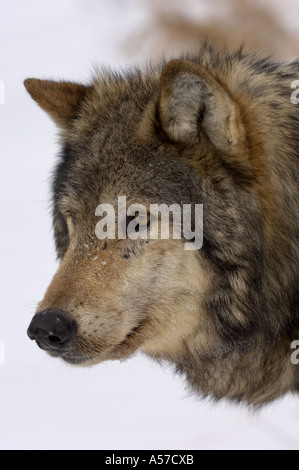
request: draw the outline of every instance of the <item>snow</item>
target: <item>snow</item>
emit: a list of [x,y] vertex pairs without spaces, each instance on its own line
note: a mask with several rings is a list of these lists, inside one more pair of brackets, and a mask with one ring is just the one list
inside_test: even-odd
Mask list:
[[[0,359],[0,449],[7,449],[282,449],[299,449],[299,413],[298,398],[289,396],[255,413],[245,408],[224,403],[216,404],[201,400],[189,394],[181,377],[175,375],[169,367],[162,367],[140,355],[125,362],[106,363],[88,369],[72,367],[49,357],[27,338],[26,331],[36,307],[57,268],[55,257],[49,210],[49,176],[53,168],[58,147],[55,127],[25,92],[22,82],[28,77],[72,79],[82,81],[89,78],[94,64],[117,67],[122,67],[145,59],[143,49],[138,56],[130,57],[119,45],[127,38],[127,32],[145,24],[147,9],[145,1],[129,0],[122,2],[115,0],[53,0],[47,3],[36,0],[2,0],[0,20],[0,80],[5,86],[5,104],[0,104],[1,137],[0,142],[1,168],[1,297],[0,344],[2,353]],[[290,18],[294,29],[295,19],[289,11]]]

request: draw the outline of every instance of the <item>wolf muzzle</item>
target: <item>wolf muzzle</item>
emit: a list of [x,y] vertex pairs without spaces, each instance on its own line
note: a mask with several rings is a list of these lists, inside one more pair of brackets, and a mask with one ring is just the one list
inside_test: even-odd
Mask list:
[[70,319],[65,311],[53,309],[48,309],[38,313],[34,316],[30,325],[27,331],[28,336],[31,340],[35,340],[37,344],[41,349],[58,354],[64,352],[70,348],[76,335],[77,329],[76,323]]

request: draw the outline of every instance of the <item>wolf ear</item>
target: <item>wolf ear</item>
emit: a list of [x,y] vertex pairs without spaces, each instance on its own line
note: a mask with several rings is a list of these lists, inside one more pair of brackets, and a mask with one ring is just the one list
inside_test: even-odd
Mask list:
[[87,86],[77,84],[69,82],[58,82],[46,80],[42,80],[30,78],[25,80],[24,83],[26,89],[33,99],[38,103],[40,107],[48,113],[60,127],[68,127],[70,123],[76,116],[79,105],[92,88]]
[[241,121],[240,110],[232,98],[220,83],[208,72],[198,64],[187,61],[173,60],[164,68],[161,79],[161,95],[159,107],[161,124],[169,139],[175,142],[190,145],[196,144],[199,140],[200,129],[204,130],[210,141],[216,148],[227,154],[237,153],[245,138],[245,131]]

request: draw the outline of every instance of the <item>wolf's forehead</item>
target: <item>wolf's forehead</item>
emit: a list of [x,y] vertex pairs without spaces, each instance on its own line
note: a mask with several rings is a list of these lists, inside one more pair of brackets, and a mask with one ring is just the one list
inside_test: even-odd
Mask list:
[[92,139],[92,144],[81,143],[73,148],[67,147],[62,151],[60,164],[56,167],[54,188],[57,202],[60,201],[60,209],[64,212],[70,212],[78,204],[90,210],[94,212],[96,206],[101,202],[112,203],[117,202],[119,196],[126,196],[131,203],[144,202],[160,203],[164,202],[168,204],[184,202],[185,203],[193,202],[194,196],[201,197],[201,186],[199,178],[194,173],[191,167],[179,159],[166,148],[160,145],[142,145],[135,142],[129,142],[117,141],[109,135],[106,139]]
[[93,81],[93,86],[99,95],[105,99],[116,98],[123,100],[129,97],[137,102],[141,96],[145,97],[159,89],[160,86],[159,81],[162,67],[157,74],[150,70],[148,73],[143,73],[138,69],[120,73],[109,72],[96,76]]
[[159,93],[150,92],[148,88],[141,83],[139,84],[129,83],[123,84],[116,81],[110,85],[105,82],[94,84],[93,91],[82,105],[78,117],[74,122],[70,137],[71,141],[79,145],[82,141],[91,143],[95,146],[107,147],[107,144],[128,143],[132,141],[141,120],[150,102],[154,102]]
[[131,75],[129,74],[122,76],[107,76],[98,81],[95,81],[93,85],[94,91],[92,98],[92,102],[94,109],[98,109],[99,106],[102,111],[109,113],[118,114],[125,116],[132,111],[143,111],[146,104],[147,103],[155,98],[159,89],[159,82],[154,79],[150,76],[144,76],[137,72]]

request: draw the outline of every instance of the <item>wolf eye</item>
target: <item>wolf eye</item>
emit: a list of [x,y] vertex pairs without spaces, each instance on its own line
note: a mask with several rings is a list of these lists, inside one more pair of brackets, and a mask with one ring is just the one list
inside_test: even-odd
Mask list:
[[74,229],[73,220],[71,216],[72,215],[66,215],[65,218],[68,230],[69,236],[69,238],[71,238],[74,232]]
[[127,232],[128,234],[136,232],[139,232],[141,228],[145,229],[145,228],[150,226],[150,214],[147,212],[141,211],[143,212],[136,211],[134,215],[127,215],[126,218],[126,222]]
[[143,213],[145,212],[136,212],[135,217],[138,222],[138,224],[144,227],[145,226],[149,226],[150,222],[150,216],[149,212]]
[[135,218],[135,216],[128,216],[127,214],[126,219],[126,227],[127,229],[129,225]]

